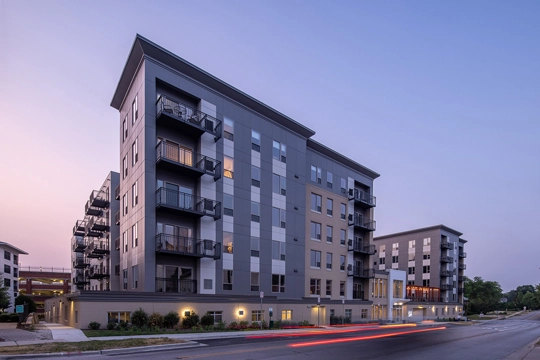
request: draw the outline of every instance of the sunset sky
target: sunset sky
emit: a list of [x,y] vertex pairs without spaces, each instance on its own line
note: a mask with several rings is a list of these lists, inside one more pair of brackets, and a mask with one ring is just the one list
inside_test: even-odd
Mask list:
[[109,105],[129,52],[137,33],[316,131],[315,139],[381,174],[375,182],[377,236],[441,223],[464,233],[467,269],[465,274],[499,282],[506,292],[522,284],[540,284],[540,209],[540,1],[506,1],[270,1],[32,1],[0,0],[0,239],[30,253],[20,257],[23,266],[70,267],[70,241],[74,223],[83,217],[84,205],[92,190],[99,187],[110,170],[119,171],[119,114]]

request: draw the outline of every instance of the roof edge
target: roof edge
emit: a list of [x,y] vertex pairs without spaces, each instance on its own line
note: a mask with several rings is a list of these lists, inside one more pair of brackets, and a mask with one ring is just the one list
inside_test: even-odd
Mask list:
[[28,255],[28,253],[27,252],[12,245],[6,242],[0,242],[0,245],[3,245],[12,249],[13,249],[23,255]]
[[421,232],[438,229],[444,230],[455,234],[461,237],[462,233],[446,226],[442,224],[438,225],[430,226],[428,227],[409,230],[401,232],[395,233],[379,236],[373,238],[374,241],[378,240],[382,240],[388,238],[405,235]]

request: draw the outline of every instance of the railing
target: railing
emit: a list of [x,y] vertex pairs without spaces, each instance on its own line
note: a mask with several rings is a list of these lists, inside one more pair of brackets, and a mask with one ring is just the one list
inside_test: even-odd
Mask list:
[[360,227],[373,231],[376,229],[376,221],[368,218],[365,218],[362,214],[356,213],[354,214],[354,218],[352,214],[349,214],[349,220],[348,224],[349,226],[353,225],[359,227]]
[[459,253],[459,257],[462,258],[466,258],[467,256],[466,252],[460,251]]
[[446,249],[453,250],[454,248],[454,244],[449,242],[446,240],[442,240],[441,243],[441,249]]
[[101,216],[103,212],[100,208],[91,206],[90,201],[91,200],[88,200],[85,205],[85,214],[88,215],[97,216]]
[[45,267],[28,266],[24,267],[19,267],[19,275],[21,271],[27,271],[46,272],[52,272],[65,273],[69,273],[71,272],[71,268],[67,268]]
[[90,206],[104,208],[102,207],[107,207],[109,204],[108,194],[104,191],[97,190],[93,190],[90,195]]
[[353,288],[353,300],[367,300],[364,297],[364,291],[354,290]]
[[447,290],[451,290],[453,289],[453,285],[451,284],[441,284],[440,289],[445,291]]
[[214,217],[214,219],[219,219],[221,216],[221,202],[216,201],[173,190],[160,187],[156,192],[156,206],[166,206],[168,207]]
[[87,250],[90,252],[99,253],[104,253],[109,251],[109,242],[106,240],[94,240],[88,242],[88,246]]
[[109,274],[109,270],[107,266],[101,266],[95,265],[86,270],[89,278],[96,278],[107,277],[111,274]]
[[179,146],[162,140],[156,147],[156,161],[163,159],[171,161],[180,165],[195,169],[213,176],[215,181],[221,177],[221,162],[209,157],[192,151],[188,149],[185,149]]
[[438,297],[422,296],[406,296],[406,300],[407,299],[413,302],[441,302],[443,301],[442,297]]
[[86,222],[85,220],[78,220],[77,219],[76,224],[73,228],[73,234],[79,233],[83,234],[85,232]]
[[459,264],[458,267],[460,270],[465,270],[466,268],[466,264]]
[[349,240],[348,243],[348,250],[351,251],[363,253],[371,255],[375,254],[375,245],[368,245],[364,246],[362,241],[353,240]]
[[207,132],[215,136],[216,142],[222,135],[222,125],[221,121],[205,113],[164,95],[161,95],[156,102],[156,118],[160,116],[163,113],[173,117],[178,120],[191,125]]
[[73,262],[73,267],[77,267],[81,268],[86,267],[90,265],[87,259],[83,257],[77,257]]
[[78,249],[80,249],[86,247],[86,243],[83,236],[73,236],[72,238],[73,250]]
[[441,256],[441,262],[444,263],[452,263],[454,259],[452,258],[454,257],[446,256]]
[[354,201],[363,203],[373,207],[376,206],[376,197],[366,192],[356,189],[349,189],[349,200],[354,200]]
[[465,281],[465,276],[458,276],[458,282],[462,282]]
[[197,293],[197,284],[196,280],[185,280],[166,278],[156,278],[156,291],[159,292],[189,293],[193,293],[193,294]]
[[107,217],[103,217],[105,218],[90,218],[88,222],[88,227],[93,230],[102,231],[107,230],[109,226],[109,222]]
[[120,200],[120,185],[117,185],[115,189],[114,195],[115,193],[115,198],[116,200]]
[[453,270],[441,270],[440,275],[442,277],[450,277],[454,275],[455,273],[455,271]]
[[373,268],[365,268],[356,266],[348,265],[347,269],[347,273],[349,277],[350,276],[365,278],[374,278],[375,276],[375,272]]
[[218,260],[221,256],[221,244],[217,242],[209,240],[196,239],[188,237],[159,233],[161,234],[156,235],[156,251],[160,252],[165,251],[173,252],[185,255],[188,255],[204,257],[211,257]]

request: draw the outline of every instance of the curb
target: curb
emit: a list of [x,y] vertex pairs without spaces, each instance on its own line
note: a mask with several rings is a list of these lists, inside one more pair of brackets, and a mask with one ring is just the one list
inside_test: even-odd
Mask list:
[[528,344],[524,347],[515,351],[503,359],[506,360],[519,360],[526,359],[529,354],[535,349],[535,345],[539,340],[540,342],[540,338],[535,339],[535,340]]

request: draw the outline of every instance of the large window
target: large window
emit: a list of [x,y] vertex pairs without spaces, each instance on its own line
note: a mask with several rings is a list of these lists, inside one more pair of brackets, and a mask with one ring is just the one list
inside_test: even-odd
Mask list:
[[274,140],[273,143],[273,158],[282,162],[286,163],[286,146],[283,144],[279,142]]
[[223,201],[224,215],[231,216],[233,216],[234,213],[233,208],[234,210],[233,203],[233,196],[229,194],[223,194]]
[[208,311],[207,314],[212,316],[214,319],[214,323],[218,323],[222,321],[222,311]]
[[250,280],[251,290],[252,291],[259,291],[259,273],[257,272],[251,272]]
[[326,280],[326,296],[331,296],[332,294],[332,280]]
[[233,254],[233,234],[229,232],[223,232],[223,251],[224,253]]
[[311,222],[310,231],[310,235],[311,239],[316,240],[321,240],[321,223]]
[[423,242],[424,246],[430,246],[431,240],[431,238],[426,238],[422,240],[424,241]]
[[272,259],[275,260],[280,260],[284,261],[285,259],[285,248],[286,242],[276,241],[272,240]]
[[137,247],[138,245],[138,223],[135,223],[132,227],[132,247]]
[[254,257],[259,257],[260,253],[260,239],[256,237],[251,237],[251,256]]
[[5,250],[4,251],[4,259],[7,260],[11,260],[11,253],[9,251]]
[[260,203],[255,202],[251,202],[251,221],[254,222],[260,222]]
[[234,159],[226,156],[224,156],[224,176],[228,178],[233,179],[234,177]]
[[327,172],[327,187],[329,188],[333,188],[333,174],[331,172]]
[[311,278],[310,281],[310,294],[313,295],[320,295],[321,293],[321,279],[317,279]]
[[251,185],[256,187],[260,188],[261,171],[260,168],[252,165],[251,172]]
[[278,174],[273,174],[272,183],[272,189],[273,193],[280,194],[285,196],[286,194],[286,178],[282,176],[276,175]]
[[326,240],[328,243],[332,243],[333,241],[333,227],[328,225],[327,224],[326,231]]
[[281,320],[284,321],[290,321],[292,320],[292,316],[293,312],[292,310],[282,310]]
[[345,271],[346,261],[346,256],[342,255],[340,255],[340,271]]
[[410,240],[409,243],[409,249],[414,249],[415,247],[415,240]]
[[317,212],[321,212],[322,208],[322,197],[319,195],[312,193],[311,194],[311,210]]
[[321,252],[316,250],[311,250],[310,253],[310,266],[314,268],[320,268],[321,266]]
[[272,226],[284,228],[286,227],[286,221],[285,216],[286,212],[285,210],[274,207],[272,209]]
[[332,216],[333,214],[333,200],[329,198],[327,198],[327,214],[328,216]]
[[108,312],[108,323],[112,322],[117,323],[123,322],[128,323],[130,322],[130,312],[119,312],[116,311],[112,312]]
[[252,142],[252,150],[259,152],[260,152],[261,139],[260,138],[260,133],[256,131],[252,130],[252,136],[251,134]]
[[331,270],[332,268],[332,253],[326,253],[326,269]]
[[316,182],[319,184],[321,184],[322,180],[322,175],[321,170],[322,169],[312,165],[311,168],[311,173],[310,175],[311,181]]
[[340,245],[345,246],[346,244],[346,230],[342,229],[340,229]]
[[423,273],[430,273],[430,266],[423,266]]
[[397,256],[392,256],[392,263],[398,263],[398,256],[396,255]]
[[264,320],[264,310],[252,310],[252,321],[260,321]]
[[233,288],[233,270],[223,270],[223,290],[232,290]]
[[415,274],[415,267],[408,267],[408,274],[411,275]]
[[361,317],[362,319],[366,319],[367,317],[367,309],[361,309]]
[[225,117],[223,122],[224,126],[224,138],[230,140],[230,141],[234,141],[234,121]]
[[272,292],[281,292],[281,293],[285,292],[285,275],[272,274]]
[[396,298],[400,298],[403,297],[403,281],[401,280],[393,280],[393,293],[392,297]]

